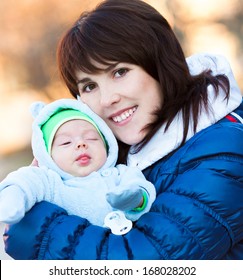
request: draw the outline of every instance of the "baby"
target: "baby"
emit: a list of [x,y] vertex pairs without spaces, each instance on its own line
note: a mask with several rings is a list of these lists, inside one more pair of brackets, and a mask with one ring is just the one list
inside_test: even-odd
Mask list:
[[78,215],[89,220],[93,224],[110,228],[114,234],[125,234],[132,228],[132,221],[137,220],[140,216],[149,211],[156,195],[154,186],[147,181],[140,170],[122,165],[115,166],[118,154],[118,146],[115,137],[104,121],[96,115],[84,104],[79,101],[68,99],[62,99],[46,105],[40,102],[33,104],[32,113],[35,118],[33,123],[32,146],[34,156],[38,162],[39,167],[33,166],[23,167],[9,174],[0,184],[0,221],[11,224],[17,222],[24,217],[25,213],[33,207],[35,203],[45,200],[61,206],[70,214]]

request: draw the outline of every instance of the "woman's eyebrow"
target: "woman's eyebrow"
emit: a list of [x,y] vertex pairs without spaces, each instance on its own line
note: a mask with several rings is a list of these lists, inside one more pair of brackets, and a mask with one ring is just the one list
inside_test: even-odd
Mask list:
[[[110,65],[106,68],[101,70],[102,71],[106,72],[106,73],[110,71],[116,67],[119,63],[120,62],[115,62],[117,63],[114,63]],[[92,81],[90,78],[86,77],[85,78],[78,80],[77,81],[77,85],[81,83],[84,83],[82,84]]]
[[83,84],[91,81],[91,79],[89,78],[84,78],[82,79],[77,81],[77,85],[81,83],[83,83]]

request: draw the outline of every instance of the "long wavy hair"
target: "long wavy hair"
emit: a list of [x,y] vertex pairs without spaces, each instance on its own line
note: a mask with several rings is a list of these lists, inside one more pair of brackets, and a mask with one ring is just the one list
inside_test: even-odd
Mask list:
[[[94,61],[107,66],[115,62],[122,62],[134,64],[139,66],[160,83],[163,103],[158,110],[154,112],[156,117],[153,123],[147,124],[148,133],[142,141],[136,145],[135,152],[139,151],[152,137],[165,122],[167,130],[176,115],[181,109],[183,117],[184,132],[181,147],[185,142],[189,127],[189,123],[192,117],[194,131],[195,133],[200,112],[203,106],[209,112],[207,89],[208,85],[212,85],[217,96],[220,86],[225,92],[226,100],[229,96],[229,81],[225,75],[212,76],[210,69],[204,71],[198,75],[192,76],[189,71],[182,48],[173,31],[167,21],[156,9],[141,0],[106,0],[100,4],[93,10],[89,12],[84,12],[68,31],[64,35],[59,44],[57,51],[57,60],[61,76],[74,97],[79,96],[75,73],[79,70],[88,73],[97,73],[102,70],[94,66]],[[126,163],[129,146],[119,141],[119,163]]]

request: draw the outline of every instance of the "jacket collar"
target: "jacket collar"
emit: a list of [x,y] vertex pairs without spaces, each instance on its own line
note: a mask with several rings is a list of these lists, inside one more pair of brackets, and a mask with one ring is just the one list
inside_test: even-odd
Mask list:
[[[202,54],[188,58],[187,60],[191,73],[195,75],[208,68],[212,69],[214,75],[223,73],[226,74],[230,82],[230,97],[227,103],[226,99],[222,90],[219,91],[219,94],[216,98],[212,86],[208,87],[209,104],[211,105],[211,109],[208,114],[203,108],[199,116],[196,133],[210,126],[226,116],[239,106],[242,101],[242,96],[239,88],[234,78],[233,74],[227,61],[222,56],[213,56]],[[131,151],[128,156],[128,166],[136,166],[142,170],[151,165],[178,147],[182,140],[183,136],[183,130],[182,113],[179,112],[169,127],[169,129],[165,132],[165,125],[163,125],[144,148],[136,154],[132,154],[132,146]],[[189,129],[186,141],[190,139],[194,135],[192,121],[189,126]]]

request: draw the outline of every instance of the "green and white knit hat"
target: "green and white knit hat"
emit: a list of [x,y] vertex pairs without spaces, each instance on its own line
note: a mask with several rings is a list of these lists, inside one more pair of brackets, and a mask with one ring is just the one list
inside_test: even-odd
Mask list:
[[108,149],[107,144],[107,142],[104,137],[98,126],[96,124],[88,115],[80,111],[72,109],[62,109],[62,110],[55,112],[41,127],[41,128],[43,135],[44,140],[48,153],[51,154],[51,150],[54,137],[59,127],[66,122],[72,120],[81,119],[79,120],[84,120],[90,123],[95,127],[102,139],[106,148],[107,149]]

